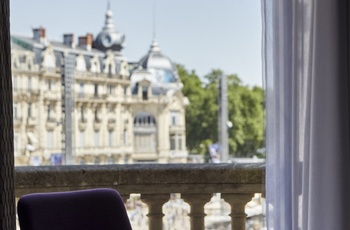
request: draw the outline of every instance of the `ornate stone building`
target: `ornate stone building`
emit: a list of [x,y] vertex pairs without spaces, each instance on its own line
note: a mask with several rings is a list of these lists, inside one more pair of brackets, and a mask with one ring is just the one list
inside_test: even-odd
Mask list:
[[105,24],[100,33],[93,40],[93,35],[79,36],[77,44],[73,34],[64,34],[62,42],[52,41],[47,40],[45,27],[34,29],[32,37],[12,35],[12,59],[14,106],[14,126],[15,157],[17,165],[41,165],[60,164],[64,150],[64,110],[62,106],[64,93],[63,81],[64,65],[64,58],[68,55],[73,56],[75,64],[72,85],[72,148],[73,164],[99,164],[145,162],[186,162],[187,158],[185,131],[185,107],[188,102],[181,92],[182,84],[178,76],[177,71],[171,60],[162,54],[158,44],[154,40],[148,53],[136,64],[130,64],[121,52],[125,43],[125,36],[117,31],[114,24],[112,11],[108,9],[106,15]]

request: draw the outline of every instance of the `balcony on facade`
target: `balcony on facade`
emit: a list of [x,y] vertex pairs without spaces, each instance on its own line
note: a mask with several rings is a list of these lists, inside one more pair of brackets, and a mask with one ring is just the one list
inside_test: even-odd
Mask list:
[[75,71],[75,76],[77,80],[89,80],[99,82],[105,82],[103,83],[110,82],[129,82],[128,76],[124,76],[119,74],[99,73],[92,72],[88,71]]
[[45,100],[58,101],[62,100],[62,98],[61,91],[57,90],[51,91],[53,90],[46,90],[44,91],[43,92],[43,96]]
[[84,131],[86,129],[87,125],[87,119],[85,118],[81,118],[80,117],[78,125],[79,129],[79,130]]
[[183,125],[170,125],[169,128],[169,132],[174,133],[182,132],[185,131],[185,126]]
[[47,167],[49,166],[31,167],[17,167],[15,179],[16,185],[16,197],[35,192],[52,192],[96,188],[113,188],[118,190],[125,202],[129,199],[131,194],[140,194],[141,199],[148,207],[148,221],[149,229],[156,230],[163,229],[166,218],[163,218],[163,205],[175,194],[180,194],[181,198],[190,206],[189,221],[188,225],[191,229],[202,230],[208,224],[204,207],[216,193],[221,193],[221,198],[231,206],[230,217],[225,218],[231,221],[231,230],[246,230],[246,219],[245,206],[253,197],[255,193],[264,193],[264,187],[265,169],[263,164],[135,164],[133,165],[92,165]]
[[108,125],[107,123],[108,129],[109,130],[114,130],[116,127],[116,119],[114,118],[109,118],[108,121]]
[[48,117],[46,121],[46,129],[49,130],[53,130],[62,123],[55,117]]
[[49,77],[58,78],[62,77],[61,76],[62,69],[58,67],[42,67],[44,66],[40,67],[40,76]]
[[39,90],[37,89],[28,89],[18,88],[14,88],[13,91],[13,97],[14,101],[24,101],[37,102],[39,98]]
[[91,93],[84,93],[78,92],[80,93],[75,93],[75,98],[77,102],[91,102],[91,101],[103,103],[107,100],[105,99],[109,96],[105,93],[97,93],[99,94]]
[[148,98],[143,98],[142,95],[134,95],[132,96],[133,100],[132,103],[155,104],[165,104],[169,103],[170,100],[169,97],[168,97],[164,95],[153,95],[146,97]]
[[26,122],[26,126],[29,128],[36,126],[38,121],[37,118],[30,116],[32,117],[27,117]]
[[99,131],[101,128],[101,121],[103,120],[100,119],[96,120],[98,119],[94,119],[94,121],[93,126],[95,131]]

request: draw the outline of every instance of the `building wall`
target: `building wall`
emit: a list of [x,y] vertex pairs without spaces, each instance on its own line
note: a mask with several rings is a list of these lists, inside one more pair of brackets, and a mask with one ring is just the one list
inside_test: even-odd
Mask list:
[[[73,155],[75,164],[98,164],[144,162],[186,162],[185,127],[185,111],[182,94],[158,96],[150,94],[147,100],[142,99],[142,95],[131,95],[128,66],[125,57],[120,63],[119,72],[110,71],[109,64],[115,70],[114,53],[106,52],[103,61],[91,54],[91,60],[95,60],[100,67],[86,64],[82,55],[76,55],[76,70],[74,76],[73,141]],[[49,45],[45,46],[41,54],[40,62],[35,62],[35,53],[29,50],[12,48],[12,59],[14,103],[14,129],[16,165],[51,165],[51,154],[61,154],[63,149],[62,138],[63,126],[61,69],[56,63],[55,48]],[[134,138],[134,116],[139,112],[148,112],[152,114],[157,122],[155,143],[156,147],[155,151],[144,154],[135,151]],[[170,137],[175,135],[178,141],[175,149],[171,149]],[[176,123],[171,123],[173,114],[176,113]]]

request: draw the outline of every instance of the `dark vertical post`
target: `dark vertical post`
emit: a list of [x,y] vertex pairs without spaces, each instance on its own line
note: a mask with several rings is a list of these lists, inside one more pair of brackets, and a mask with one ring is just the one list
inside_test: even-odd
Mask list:
[[13,111],[11,67],[10,29],[9,18],[9,0],[1,0],[0,3],[0,230],[16,230],[16,224],[15,198],[14,191],[14,155],[13,132]]

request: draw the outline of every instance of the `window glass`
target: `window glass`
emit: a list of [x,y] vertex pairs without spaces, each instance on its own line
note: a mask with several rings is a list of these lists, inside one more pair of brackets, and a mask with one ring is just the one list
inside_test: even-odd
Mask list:
[[32,78],[30,77],[28,77],[27,84],[27,90],[30,92],[32,89]]
[[84,147],[85,145],[85,132],[81,131],[80,134],[80,147]]
[[95,147],[99,147],[99,133],[100,132],[96,131],[94,133],[94,141]]
[[113,145],[113,132],[111,129],[108,133],[108,139],[109,147],[112,147]]
[[170,150],[176,150],[176,135],[175,134],[171,134],[170,137]]
[[47,131],[47,138],[46,136],[47,140],[47,148],[50,149],[54,148],[54,142],[53,131]]

